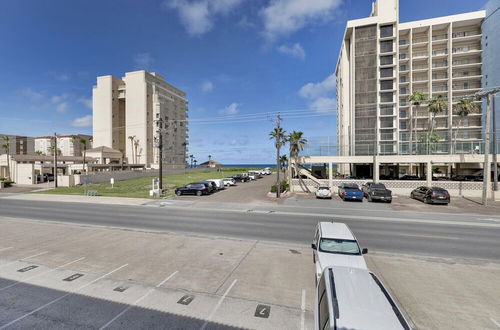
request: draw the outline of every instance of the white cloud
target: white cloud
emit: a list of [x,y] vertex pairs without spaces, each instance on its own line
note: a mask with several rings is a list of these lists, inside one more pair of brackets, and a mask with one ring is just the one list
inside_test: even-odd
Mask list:
[[71,126],[78,127],[90,127],[92,124],[92,115],[88,115],[81,117],[77,118],[71,122]]
[[267,39],[271,41],[280,36],[286,36],[302,28],[311,23],[323,22],[331,19],[335,10],[343,2],[341,0],[272,0],[269,5],[261,10],[261,15],[264,22],[264,34]]
[[30,101],[34,102],[38,102],[42,101],[45,98],[43,94],[34,90],[30,88],[26,88],[22,90],[21,89],[21,94],[29,99]]
[[202,83],[201,88],[203,92],[209,92],[213,90],[214,89],[214,85],[211,81],[207,80],[206,80]]
[[57,104],[56,109],[57,112],[61,114],[66,113],[68,108],[68,104],[64,102],[63,103]]
[[279,46],[278,49],[279,52],[304,60],[306,55],[304,50],[300,44],[299,43],[295,43],[295,44],[291,46],[283,45]]
[[193,36],[198,36],[206,33],[213,28],[216,16],[226,14],[242,3],[245,0],[166,0],[163,5],[168,8],[177,10],[181,22],[189,34]]
[[239,113],[239,106],[242,104],[237,103],[233,103],[218,112],[222,115],[235,115]]
[[309,100],[309,107],[313,110],[317,112],[330,112],[335,111],[336,107],[336,100],[335,96],[336,88],[336,78],[334,74],[331,74],[322,81],[321,82],[313,83],[311,82],[303,86],[298,92],[300,96],[308,100]]
[[61,81],[68,81],[70,79],[70,75],[66,73],[50,72],[48,73],[55,79]]
[[135,64],[135,68],[141,70],[146,70],[150,69],[152,64],[154,60],[149,53],[140,53],[135,55],[133,59]]
[[82,97],[78,99],[78,102],[82,104],[89,109],[92,110],[92,99],[88,98],[86,98]]

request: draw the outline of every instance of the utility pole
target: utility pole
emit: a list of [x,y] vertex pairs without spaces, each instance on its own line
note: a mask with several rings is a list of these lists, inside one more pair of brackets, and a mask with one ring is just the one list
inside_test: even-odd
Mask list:
[[163,121],[161,117],[157,122],[157,124],[159,128],[157,132],[159,136],[158,135],[159,142],[158,140],[159,156],[159,188],[161,192],[163,188],[163,140],[162,135],[163,125]]
[[487,99],[487,105],[485,127],[486,125],[485,136],[484,154],[483,177],[482,205],[487,206],[487,194],[489,189],[490,181],[490,174],[491,176],[489,156],[490,150],[490,130],[491,122],[490,124],[491,104],[491,100],[493,97],[493,95],[490,94],[486,95]]
[[57,141],[57,133],[54,133],[54,187],[56,188],[58,187],[58,183],[57,166],[57,161],[58,163],[57,156],[58,152]]
[[495,103],[496,95],[493,95],[492,102],[492,110],[493,132],[493,155],[494,177],[494,182],[493,189],[494,191],[498,191],[498,171],[497,154],[498,152],[496,128],[496,110]]
[[276,158],[277,166],[277,170],[276,191],[276,198],[280,198],[280,170],[281,172],[280,163],[280,149],[282,141],[281,130],[281,126],[280,126],[282,118],[281,117],[279,113],[276,117],[276,121],[275,122],[277,130],[276,141],[276,147],[277,153]]

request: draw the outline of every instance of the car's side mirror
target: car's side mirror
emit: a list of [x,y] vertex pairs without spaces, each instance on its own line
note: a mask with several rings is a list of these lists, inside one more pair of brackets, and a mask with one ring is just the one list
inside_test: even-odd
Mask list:
[[317,248],[316,244],[314,243],[312,243],[311,246],[312,249],[316,250]]
[[363,248],[362,250],[362,254],[367,254],[368,253],[368,249],[367,248]]

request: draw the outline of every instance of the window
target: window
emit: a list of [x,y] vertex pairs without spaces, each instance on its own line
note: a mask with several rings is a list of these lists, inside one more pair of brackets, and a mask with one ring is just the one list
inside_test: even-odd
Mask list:
[[405,83],[407,81],[407,77],[405,76],[401,76],[400,79],[400,83]]
[[381,38],[392,37],[393,35],[393,27],[392,25],[388,25],[386,26],[381,26],[380,29],[380,36]]
[[382,78],[391,77],[393,76],[393,69],[391,68],[384,68],[380,69],[380,75]]
[[381,56],[380,59],[380,64],[383,65],[392,65],[393,63],[393,56],[391,55],[387,56]]
[[406,59],[407,55],[405,53],[401,53],[399,56],[399,59],[402,60]]
[[407,129],[407,122],[405,121],[400,121],[400,129],[404,130]]
[[381,81],[380,86],[381,84],[381,90],[389,90],[393,89],[393,82],[392,80],[388,80],[386,81]]
[[407,111],[405,110],[400,110],[399,115],[400,118],[407,118]]
[[322,252],[338,254],[356,255],[360,255],[359,246],[355,240],[332,239],[330,238],[321,238],[319,245],[319,251]]
[[390,93],[384,92],[386,93],[381,93],[381,102],[393,102],[393,93],[388,92]]
[[404,95],[407,94],[407,88],[406,87],[402,87],[401,89],[400,87],[400,94]]
[[400,71],[407,71],[408,69],[407,70],[407,65],[400,65]]
[[388,52],[392,52],[393,50],[393,41],[391,40],[387,41],[384,41],[380,42],[380,51],[381,53]]

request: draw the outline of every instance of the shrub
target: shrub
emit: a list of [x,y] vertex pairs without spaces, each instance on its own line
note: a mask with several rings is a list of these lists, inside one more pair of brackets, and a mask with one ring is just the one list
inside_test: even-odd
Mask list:
[[0,178],[0,181],[3,181],[4,183],[4,187],[10,187],[14,182],[5,178]]
[[[282,181],[280,184],[280,192],[283,192],[287,190],[289,186],[287,182],[286,181]],[[275,193],[277,190],[276,184],[275,184],[271,186],[271,190],[269,190],[273,193]]]

